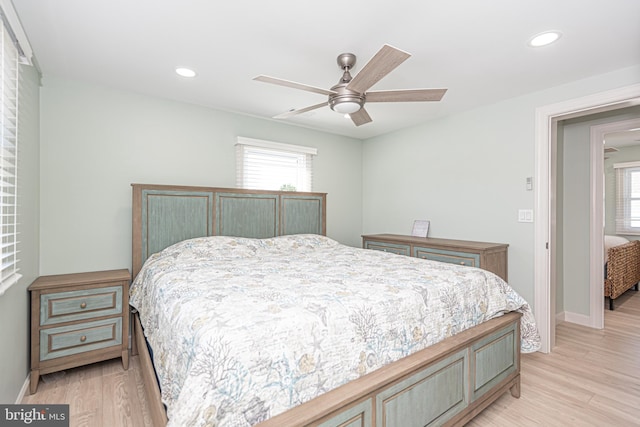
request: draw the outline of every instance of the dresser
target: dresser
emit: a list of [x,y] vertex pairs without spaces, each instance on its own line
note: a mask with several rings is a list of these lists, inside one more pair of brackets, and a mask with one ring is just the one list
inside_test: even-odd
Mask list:
[[29,287],[31,302],[31,359],[30,392],[35,393],[41,375],[104,360],[121,357],[124,369],[128,369],[129,360],[128,356],[129,308],[128,300],[130,276],[129,269],[46,276],[39,277]]
[[408,256],[481,268],[493,272],[507,282],[508,276],[508,244],[419,237],[391,234],[375,234],[371,235],[363,235],[363,248],[384,251]]

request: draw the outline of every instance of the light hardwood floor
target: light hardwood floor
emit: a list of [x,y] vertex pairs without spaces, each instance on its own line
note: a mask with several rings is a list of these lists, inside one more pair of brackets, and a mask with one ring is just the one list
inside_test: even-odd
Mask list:
[[125,371],[119,358],[42,376],[37,392],[24,398],[22,403],[41,404],[70,404],[70,427],[135,427],[152,426],[151,420],[146,401],[138,356],[130,357],[129,369]]
[[[640,292],[630,291],[617,300],[615,311],[605,310],[605,329],[596,330],[565,322],[557,327],[557,345],[551,354],[526,354],[522,356],[522,374],[521,397],[515,400],[508,392],[467,425],[474,427],[492,426],[501,427],[526,426],[563,427],[584,426],[605,427],[640,426]],[[63,374],[51,374],[42,380],[36,394],[25,397],[23,403],[70,403],[70,426],[112,427],[127,426],[151,426],[142,383],[138,358],[132,356],[129,370],[125,372],[119,359],[68,370]]]

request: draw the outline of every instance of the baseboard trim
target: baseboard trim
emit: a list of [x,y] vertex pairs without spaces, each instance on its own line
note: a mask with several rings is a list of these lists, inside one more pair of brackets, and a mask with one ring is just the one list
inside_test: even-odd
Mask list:
[[[562,319],[564,321],[588,327],[592,327],[591,320],[590,316],[576,313],[566,312],[561,313]],[[560,316],[555,319],[558,320]],[[556,320],[556,324],[559,322]]]
[[30,383],[30,375],[27,375],[27,376],[23,385],[16,400],[15,404],[19,404],[23,402],[24,397],[29,389]]

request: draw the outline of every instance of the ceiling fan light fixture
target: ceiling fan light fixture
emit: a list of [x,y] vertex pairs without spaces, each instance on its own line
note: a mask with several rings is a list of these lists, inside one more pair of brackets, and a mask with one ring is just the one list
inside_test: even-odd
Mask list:
[[346,100],[348,101],[343,101],[331,104],[331,109],[341,114],[351,114],[356,112],[360,110],[362,106],[361,102],[354,101],[350,101]]
[[329,96],[329,106],[334,111],[341,114],[351,114],[360,110],[363,106],[365,102],[365,96],[361,94],[344,89],[345,84],[339,84],[331,88],[338,93]]

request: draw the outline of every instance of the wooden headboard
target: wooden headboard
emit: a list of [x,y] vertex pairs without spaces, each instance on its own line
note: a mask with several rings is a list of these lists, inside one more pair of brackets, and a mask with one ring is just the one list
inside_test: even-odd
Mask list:
[[326,193],[293,192],[186,186],[132,184],[133,195],[132,242],[132,272],[134,279],[147,258],[151,255],[177,242],[191,238],[218,235],[257,238],[266,238],[284,235],[309,233],[326,235]]

